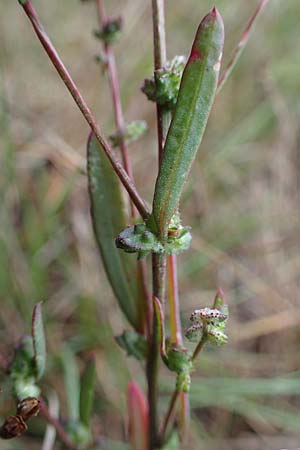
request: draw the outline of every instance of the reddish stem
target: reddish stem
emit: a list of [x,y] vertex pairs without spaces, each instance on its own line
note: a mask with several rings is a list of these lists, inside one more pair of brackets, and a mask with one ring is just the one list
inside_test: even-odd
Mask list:
[[[131,163],[129,157],[128,149],[126,144],[124,135],[125,131],[125,122],[122,108],[117,70],[115,58],[111,45],[107,43],[103,42],[103,47],[106,59],[107,70],[109,77],[112,95],[114,111],[115,121],[118,134],[120,138],[120,147],[124,166],[127,173],[133,179]],[[100,29],[101,28],[106,25],[107,19],[103,0],[97,0],[97,9]],[[132,212],[132,216],[136,218],[136,212],[133,204],[131,202]]]
[[127,173],[122,164],[119,160],[116,154],[105,137],[101,129],[97,123],[89,108],[70,75],[45,31],[30,0],[22,5],[40,41],[60,76],[76,103],[104,151],[116,173],[136,206],[142,217],[146,220],[149,216],[149,212],[143,200],[138,193],[135,185]]
[[[168,256],[168,269],[169,293],[170,321],[171,343],[175,344],[180,347],[183,345],[181,321],[180,318],[180,307],[178,286],[177,265],[177,257],[175,254]],[[175,389],[171,398],[168,410],[161,429],[161,441],[163,442],[170,423],[174,422],[178,399],[180,399],[180,421],[182,438],[183,442],[186,438],[189,420],[189,403],[188,394]]]
[[40,412],[49,424],[51,424],[55,429],[58,435],[62,441],[69,450],[77,450],[77,446],[73,444],[60,422],[60,421],[51,415],[45,402],[41,397],[40,400]]
[[[154,47],[154,72],[155,80],[159,70],[165,66],[167,61],[166,48],[165,23],[165,7],[164,0],[152,0],[153,29]],[[170,115],[162,106],[157,104],[156,106],[157,110],[157,127],[158,137],[159,159],[159,164],[160,166],[166,135],[169,127]]]
[[[129,156],[129,154],[124,135],[125,129],[125,123],[121,100],[119,83],[115,57],[111,46],[107,43],[103,43],[103,47],[106,58],[107,69],[109,76],[111,90],[114,110],[114,114],[117,131],[120,138],[120,148],[125,169],[131,179],[133,179],[131,162]],[[140,332],[143,332],[146,326],[148,335],[150,336],[153,311],[151,297],[147,287],[148,281],[147,267],[145,261],[141,260],[138,263],[138,275],[141,282],[143,292],[144,304],[141,305],[139,314],[140,320]],[[99,28],[103,27],[107,21],[107,17],[103,0],[96,0]],[[137,217],[137,212],[134,204],[130,201],[131,215],[133,222]]]
[[218,94],[231,74],[249,39],[252,30],[256,20],[259,15],[264,8],[267,4],[269,0],[260,0],[260,1],[254,13],[250,19],[243,33],[240,41],[235,49],[231,58],[219,79],[217,92]]

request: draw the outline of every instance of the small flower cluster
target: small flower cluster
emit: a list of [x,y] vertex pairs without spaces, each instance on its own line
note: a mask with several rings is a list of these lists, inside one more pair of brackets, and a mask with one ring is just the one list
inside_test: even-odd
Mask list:
[[136,120],[126,125],[125,131],[123,133],[119,132],[117,132],[109,136],[111,142],[113,146],[114,147],[115,147],[119,146],[122,140],[122,137],[128,143],[135,141],[142,137],[146,131],[147,131],[148,127],[146,122],[142,120]]
[[103,41],[106,45],[110,45],[115,42],[120,38],[122,29],[122,25],[123,25],[121,17],[117,17],[115,18],[110,18],[106,20],[106,22],[102,28],[94,31],[94,36],[99,39]]
[[228,309],[226,305],[222,305],[220,309],[214,308],[211,309],[207,307],[193,311],[190,317],[191,324],[185,332],[185,335],[188,340],[192,342],[196,342],[200,341],[203,337],[213,344],[219,346],[220,346],[228,342],[228,338],[225,332],[226,324],[228,317]]
[[155,102],[160,105],[171,111],[173,110],[176,104],[182,75],[186,62],[186,58],[183,56],[176,56],[173,60],[167,63],[166,67],[157,71],[156,72],[155,77],[145,79],[141,90],[147,97],[151,101]]

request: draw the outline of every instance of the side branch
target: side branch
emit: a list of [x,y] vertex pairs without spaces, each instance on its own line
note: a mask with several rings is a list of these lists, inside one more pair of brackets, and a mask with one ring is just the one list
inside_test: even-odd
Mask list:
[[33,27],[40,41],[62,80],[66,86],[76,103],[97,139],[104,151],[117,175],[124,186],[133,202],[144,219],[148,218],[149,212],[143,200],[138,193],[135,185],[119,160],[116,154],[105,137],[103,133],[92,114],[89,108],[70,75],[45,31],[30,0],[24,1],[19,0]]
[[218,84],[218,88],[217,93],[219,93],[231,74],[243,51],[248,41],[254,25],[257,18],[267,4],[269,0],[260,0],[260,1],[254,13],[250,19],[243,33],[240,41],[235,49],[231,58],[223,72],[220,77]]

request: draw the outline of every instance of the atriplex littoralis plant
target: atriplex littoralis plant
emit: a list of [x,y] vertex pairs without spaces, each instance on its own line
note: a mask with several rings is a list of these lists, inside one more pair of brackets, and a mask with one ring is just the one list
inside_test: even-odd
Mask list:
[[[269,0],[260,0],[257,9],[251,18],[227,68],[219,76],[223,47],[224,35],[222,19],[215,6],[204,18],[198,28],[189,58],[176,57],[171,61],[167,61],[164,20],[164,0],[152,0],[155,69],[153,78],[145,80],[142,90],[150,100],[156,102],[159,158],[159,166],[151,212],[139,194],[134,182],[127,147],[130,140],[138,138],[145,127],[141,121],[125,125],[120,99],[113,44],[121,32],[121,20],[106,17],[102,0],[95,0],[99,19],[99,28],[95,34],[103,43],[103,63],[109,75],[116,121],[116,133],[107,140],[47,35],[30,0],[19,0],[45,50],[92,130],[88,140],[88,175],[94,230],[108,277],[120,306],[132,329],[118,338],[118,342],[126,351],[144,363],[148,386],[148,402],[136,384],[131,384],[128,391],[129,421],[129,439],[134,450],[152,450],[168,444],[168,439],[177,439],[176,431],[172,432],[179,399],[180,418],[179,422],[180,438],[185,439],[188,425],[188,395],[194,360],[208,341],[217,346],[223,344],[228,340],[224,332],[228,314],[222,291],[218,290],[212,308],[205,308],[194,311],[191,316],[191,324],[185,333],[188,340],[196,342],[195,349],[192,355],[184,348],[179,313],[179,303],[176,270],[176,254],[189,248],[191,237],[189,227],[182,225],[178,208],[182,191],[202,138],[216,93],[221,89],[231,72],[246,43],[255,20]],[[160,424],[158,406],[158,375],[160,359],[170,371],[176,372],[176,384],[165,416]],[[152,258],[152,295],[148,295],[146,258],[150,253]],[[120,181],[128,192],[131,203],[131,215],[127,215],[120,190]],[[65,445],[72,449],[80,444],[76,433],[66,430],[71,444],[64,439]],[[168,303],[171,335],[169,340],[165,340],[165,311]],[[165,301],[165,289],[167,272],[169,284],[169,297]],[[114,148],[120,148],[122,163]],[[128,253],[137,253],[138,261],[133,257]]]

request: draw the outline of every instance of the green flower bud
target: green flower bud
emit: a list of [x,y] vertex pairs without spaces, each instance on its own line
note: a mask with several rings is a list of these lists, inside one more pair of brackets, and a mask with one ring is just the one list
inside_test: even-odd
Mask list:
[[182,75],[186,61],[185,56],[176,56],[172,61],[167,63],[166,67],[157,71],[156,72],[155,78],[149,78],[144,80],[144,83],[141,89],[145,94],[149,100],[155,102],[169,110],[173,110],[176,104]]

